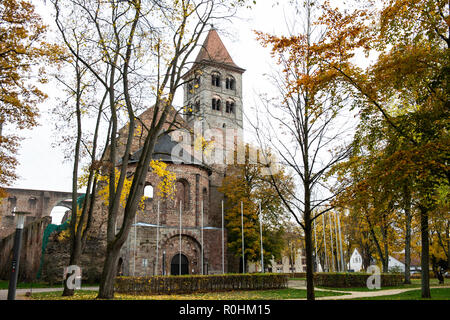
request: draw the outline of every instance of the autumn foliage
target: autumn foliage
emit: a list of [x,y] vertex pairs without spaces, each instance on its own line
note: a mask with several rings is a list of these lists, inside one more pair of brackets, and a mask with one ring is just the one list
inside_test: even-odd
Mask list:
[[[29,1],[5,0],[0,2],[0,186],[9,185],[16,178],[15,169],[17,162],[15,156],[20,140],[15,130],[20,129],[31,128],[37,125],[38,110],[37,105],[47,97],[38,85],[47,83],[45,68],[46,64],[57,61],[58,56],[61,52],[60,48],[47,42],[45,38],[46,28],[42,23],[41,18],[35,13],[33,5]],[[0,188],[0,197],[4,196],[4,190]]]

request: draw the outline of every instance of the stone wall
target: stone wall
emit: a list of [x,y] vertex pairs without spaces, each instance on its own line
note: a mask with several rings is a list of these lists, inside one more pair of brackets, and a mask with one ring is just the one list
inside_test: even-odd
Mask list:
[[[45,251],[42,270],[41,280],[51,283],[51,284],[61,282],[62,284],[64,268],[69,266],[70,252],[69,248],[71,243],[66,239],[62,240],[58,240],[58,233],[55,232],[50,236],[48,244]],[[80,262],[78,265],[82,271],[82,283],[99,283],[101,276],[106,249],[106,243],[104,239],[93,238],[89,238],[83,251]]]
[[[19,281],[31,281],[35,279],[39,268],[41,255],[42,241],[42,237],[45,229],[51,221],[51,217],[44,217],[30,223],[24,227],[22,237],[21,255],[19,267]],[[0,278],[5,280],[9,279],[10,275],[11,262],[13,254],[14,238],[15,233],[13,233],[8,236],[0,240]]]
[[12,213],[15,206],[17,211],[22,211],[31,212],[26,217],[25,225],[30,223],[43,217],[50,216],[52,210],[55,206],[60,204],[69,208],[71,204],[72,192],[66,192],[42,190],[11,188],[6,188],[8,196],[0,201],[0,240],[14,232],[15,228],[15,222]]

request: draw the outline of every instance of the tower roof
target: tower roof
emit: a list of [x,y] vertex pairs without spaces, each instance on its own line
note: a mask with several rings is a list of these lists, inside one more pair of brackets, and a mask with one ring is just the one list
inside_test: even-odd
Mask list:
[[205,40],[196,58],[193,69],[200,64],[217,64],[223,67],[232,69],[239,72],[243,72],[246,70],[237,66],[234,62],[222,41],[219,36],[215,28],[212,27],[209,31]]

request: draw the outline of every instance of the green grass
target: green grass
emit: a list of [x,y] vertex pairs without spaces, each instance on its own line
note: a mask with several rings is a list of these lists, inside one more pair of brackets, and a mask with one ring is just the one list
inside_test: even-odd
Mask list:
[[[286,289],[272,290],[246,291],[233,291],[225,292],[203,293],[194,294],[164,295],[138,296],[119,294],[115,294],[115,299],[120,300],[274,300],[297,299],[301,299],[306,298],[306,290],[287,288]],[[61,291],[57,292],[33,293],[31,298],[38,300],[88,300],[95,299],[97,295],[97,291],[76,291],[75,295],[69,298],[61,296]],[[315,291],[316,298],[317,297],[342,295],[344,294],[326,291]]]
[[[380,289],[369,289],[366,287],[341,288],[328,287],[322,286],[318,286],[318,288],[326,289],[328,290],[349,291],[367,292],[372,291],[377,291],[393,289],[401,289],[416,288],[420,288],[421,286],[421,280],[419,279],[412,279],[410,284],[402,284],[398,286],[389,286],[383,287],[382,285]],[[439,286],[439,282],[438,279],[430,279],[430,286]],[[450,281],[448,281],[442,286],[448,285]]]
[[434,288],[430,289],[431,295],[431,299],[423,299],[421,296],[421,289],[416,290],[412,290],[398,294],[386,296],[370,297],[354,299],[351,300],[450,300],[450,288]]
[[[17,288],[20,289],[39,288],[62,288],[62,284],[60,283],[55,284],[51,285],[47,283],[44,282],[28,283],[21,282],[17,284]],[[9,283],[9,281],[4,280],[0,280],[0,290],[4,289],[8,289]]]

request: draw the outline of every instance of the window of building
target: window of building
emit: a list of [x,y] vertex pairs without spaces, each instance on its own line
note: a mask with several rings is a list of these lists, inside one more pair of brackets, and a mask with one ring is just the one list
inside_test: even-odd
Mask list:
[[17,200],[18,199],[14,196],[8,198],[8,212],[11,213],[14,209],[16,206]]
[[226,112],[229,113],[234,113],[235,111],[235,103],[232,101],[227,101],[226,104]]
[[220,111],[221,109],[221,102],[219,98],[213,98],[212,101],[212,109],[215,110]]
[[28,199],[29,207],[29,211],[30,209],[32,211],[36,209],[37,198],[35,197],[30,197],[29,201]]
[[149,184],[144,187],[144,197],[148,198],[149,200],[153,199],[154,194],[153,190],[153,186]]
[[190,187],[188,181],[184,179],[178,179],[175,185],[176,190],[175,199],[175,204],[176,208],[179,208],[180,202],[184,210],[186,210],[189,208],[189,193]]
[[201,101],[197,100],[194,105],[194,110],[195,112],[199,112],[200,110],[200,102]]
[[221,79],[220,74],[216,73],[213,73],[211,77],[212,82],[210,83],[214,86],[219,87],[222,85],[220,85]]
[[235,90],[235,80],[232,76],[226,78],[226,89],[233,90]]

